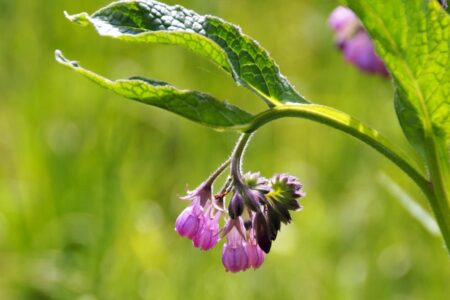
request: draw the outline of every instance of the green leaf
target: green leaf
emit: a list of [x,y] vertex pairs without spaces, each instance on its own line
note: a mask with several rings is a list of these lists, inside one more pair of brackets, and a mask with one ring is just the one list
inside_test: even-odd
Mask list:
[[450,246],[450,109],[450,17],[437,1],[413,0],[392,0],[388,1],[370,0],[347,0],[350,6],[360,18],[373,39],[378,53],[384,61],[391,72],[396,90],[395,103],[397,114],[404,132],[410,142],[425,159],[433,192],[427,195],[448,246]]
[[396,89],[395,105],[402,128],[410,141],[420,153],[424,153],[430,138],[439,144],[450,145],[450,52],[450,17],[439,5],[437,1],[410,0],[406,2],[402,0],[381,1],[373,0],[349,0],[349,5],[358,14],[375,43],[379,54],[387,65],[393,76]]
[[280,72],[278,67],[266,50],[261,47],[256,41],[241,32],[240,28],[217,17],[200,15],[179,5],[171,6],[156,1],[144,0],[115,2],[90,15],[83,13],[72,15],[65,15],[73,22],[82,25],[92,24],[100,35],[107,36],[120,40],[147,43],[175,44],[184,46],[193,51],[210,59],[233,76],[238,85],[242,85],[248,88],[264,99],[269,106],[275,106],[285,102],[308,103]]
[[195,91],[178,89],[164,82],[139,77],[135,77],[128,79],[122,79],[113,81],[98,75],[88,70],[81,67],[77,62],[67,60],[58,49],[55,53],[56,60],[63,65],[70,68],[103,87],[112,91],[121,96],[170,111],[198,123],[217,129],[232,129],[237,130],[247,124],[251,119],[252,115],[226,102],[222,102],[207,94]]

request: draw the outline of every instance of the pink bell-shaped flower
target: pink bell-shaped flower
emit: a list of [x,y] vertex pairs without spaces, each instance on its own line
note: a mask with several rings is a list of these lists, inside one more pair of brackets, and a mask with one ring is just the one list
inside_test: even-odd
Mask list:
[[193,239],[193,245],[198,248],[200,248],[204,250],[208,250],[212,248],[216,245],[219,240],[219,225],[218,221],[220,216],[220,211],[212,218],[207,216],[204,218],[204,222],[199,230]]
[[[245,246],[249,261],[248,262],[248,267],[251,267],[255,269],[260,267],[263,263],[264,262],[265,254],[259,246],[256,240],[252,235],[247,242]],[[251,230],[250,234],[253,235],[253,230]]]
[[234,273],[246,270],[249,265],[249,259],[245,245],[244,239],[235,226],[229,232],[227,236],[227,241],[224,245],[222,255],[222,262],[226,270]]
[[197,202],[193,204],[184,209],[178,217],[176,223],[175,229],[181,236],[186,237],[190,239],[193,239],[201,228],[204,216],[202,214],[202,209]]

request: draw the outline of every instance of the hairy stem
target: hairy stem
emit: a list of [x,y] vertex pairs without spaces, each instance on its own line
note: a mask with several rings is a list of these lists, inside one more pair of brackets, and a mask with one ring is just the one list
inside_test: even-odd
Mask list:
[[206,181],[207,184],[211,185],[224,170],[230,165],[231,159],[232,158],[229,158],[224,162],[208,177]]
[[231,175],[233,178],[234,182],[237,187],[242,187],[243,185],[241,170],[241,160],[247,144],[250,139],[252,135],[252,133],[242,133],[235,147],[231,156]]

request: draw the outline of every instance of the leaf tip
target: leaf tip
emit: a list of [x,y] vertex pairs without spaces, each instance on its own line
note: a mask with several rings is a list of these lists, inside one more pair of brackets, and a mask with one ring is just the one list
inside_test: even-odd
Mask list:
[[55,51],[55,58],[57,62],[62,63],[64,62],[65,58],[64,58],[62,53],[61,50],[57,49]]
[[66,11],[64,11],[64,16],[72,22],[82,26],[86,26],[90,23],[89,19],[89,15],[85,12],[84,12],[77,14],[71,15]]
[[79,67],[78,63],[75,61],[71,61],[65,58],[62,53],[61,50],[57,49],[55,51],[55,60],[59,63],[70,67],[75,68]]

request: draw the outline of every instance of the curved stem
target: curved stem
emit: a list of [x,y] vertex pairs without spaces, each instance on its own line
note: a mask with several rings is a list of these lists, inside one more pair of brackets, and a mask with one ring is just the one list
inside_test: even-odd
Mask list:
[[242,179],[241,176],[241,159],[246,147],[246,146],[252,135],[252,133],[242,133],[235,147],[231,156],[231,174],[233,178],[234,182],[237,187],[242,187],[243,185]]
[[208,185],[212,185],[212,184],[217,178],[229,165],[231,161],[231,158],[229,158],[224,162],[208,177],[205,182]]
[[[243,131],[247,133],[251,133],[267,123],[274,120],[285,117],[295,117],[307,119],[327,125],[349,134],[367,144],[389,159],[407,174],[421,189],[428,199],[433,210],[446,244],[448,250],[450,251],[450,215],[447,201],[445,195],[445,185],[439,180],[433,180],[433,184],[416,168],[411,160],[404,153],[375,130],[346,114],[332,108],[320,105],[312,104],[291,104],[272,108],[256,115],[252,121]],[[438,176],[436,179],[442,178]],[[431,170],[431,173],[436,173]]]
[[233,183],[233,178],[230,176],[228,176],[227,179],[220,190],[219,191],[218,195],[228,194],[230,190]]
[[[433,210],[446,244],[448,250],[450,251],[450,214],[446,194],[445,183],[442,182],[442,176],[438,176],[439,172],[438,163],[430,161],[430,172],[432,175],[432,182],[430,182],[408,157],[406,154],[391,143],[378,132],[357,120],[347,114],[326,106],[313,104],[290,104],[288,105],[278,106],[265,111],[255,116],[250,124],[244,128],[243,132],[251,133],[267,123],[280,118],[289,117],[295,117],[307,119],[327,125],[349,134],[372,147],[394,163],[410,177],[421,189],[428,199]],[[433,173],[437,175],[433,179]]]
[[347,133],[369,145],[386,157],[398,166],[428,195],[432,190],[430,183],[424,175],[417,169],[409,158],[400,150],[396,146],[392,144],[378,132],[357,120],[347,114],[326,106],[314,104],[290,104],[272,108],[256,115],[252,121],[243,131],[247,133],[251,133],[267,123],[274,120],[286,117],[295,117],[307,119],[327,125]]

